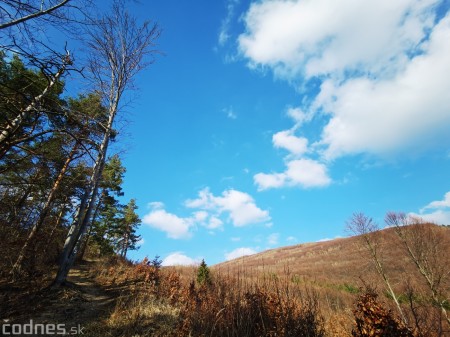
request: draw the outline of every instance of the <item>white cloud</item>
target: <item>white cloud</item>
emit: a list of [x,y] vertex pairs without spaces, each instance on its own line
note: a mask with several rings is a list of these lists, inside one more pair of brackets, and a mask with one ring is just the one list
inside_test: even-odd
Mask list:
[[290,236],[286,238],[286,241],[290,243],[294,243],[298,241],[296,237],[292,236]]
[[185,201],[185,206],[189,208],[199,208],[209,210],[215,208],[214,198],[213,194],[209,191],[209,188],[205,188],[201,190],[200,190],[198,194],[198,198],[196,199],[189,199]]
[[305,153],[308,149],[308,140],[303,137],[298,137],[294,135],[293,130],[286,130],[275,133],[272,138],[274,147],[279,148],[283,148],[296,155],[301,155]]
[[339,236],[337,236],[333,238],[326,238],[320,239],[317,241],[315,242],[325,242],[337,239],[342,238],[342,237],[338,235]]
[[254,177],[254,181],[260,191],[272,188],[277,188],[285,186],[286,182],[286,174],[282,173],[273,173],[269,174],[263,173],[257,173]]
[[225,254],[225,258],[227,261],[230,260],[238,258],[244,256],[252,255],[258,253],[254,249],[246,247],[242,247],[234,250],[229,253],[227,253]]
[[198,211],[193,213],[193,218],[198,222],[202,222],[206,221],[209,215],[206,211]]
[[235,9],[238,4],[239,4],[240,0],[228,0],[227,5],[227,15],[222,21],[219,33],[218,40],[219,46],[224,46],[228,41],[230,37],[230,33],[229,32],[232,21],[235,15]]
[[428,45],[424,49],[424,54],[416,57],[407,63],[404,70],[392,78],[384,80],[377,80],[366,78],[351,79],[342,84],[337,84],[332,81],[325,82],[316,101],[318,108],[333,115],[323,131],[321,143],[326,146],[325,155],[330,158],[334,158],[347,154],[367,152],[378,154],[402,149],[410,145],[416,145],[426,141],[430,138],[438,139],[446,134],[450,123],[450,97],[446,91],[450,86],[450,77],[445,75],[450,72],[450,16],[440,22],[431,35]]
[[186,218],[181,218],[174,214],[169,213],[163,209],[157,209],[153,209],[153,210],[142,218],[142,222],[152,227],[162,231],[166,232],[168,237],[174,239],[184,239],[189,238],[193,235],[190,231],[192,224],[190,220]]
[[215,198],[217,205],[224,211],[229,212],[229,216],[233,224],[238,227],[252,224],[265,222],[270,220],[269,212],[261,209],[257,207],[253,199],[249,194],[235,190],[228,190],[222,193],[222,197]]
[[282,173],[275,173],[271,174],[259,173],[254,176],[254,181],[259,190],[263,190],[288,186],[299,186],[303,188],[325,187],[331,184],[331,179],[328,175],[327,169],[325,165],[317,161],[304,158],[303,159],[299,159],[288,162],[286,171]]
[[410,213],[407,215],[414,217],[424,220],[424,221],[433,223],[441,225],[443,224],[446,225],[450,225],[450,211],[438,210],[434,210],[436,211],[425,213]]
[[372,72],[387,72],[386,65],[401,62],[405,53],[415,49],[425,36],[425,29],[432,27],[434,16],[430,9],[437,1],[401,0],[397,1],[383,0],[377,1],[343,0],[338,2],[331,0],[298,0],[294,1],[274,0],[264,0],[253,3],[245,16],[246,32],[240,35],[238,40],[241,53],[248,58],[253,66],[259,65],[271,67],[278,75],[292,78],[302,73],[308,77],[364,68]]
[[252,197],[246,193],[232,189],[224,191],[221,196],[215,196],[206,188],[199,191],[197,199],[189,199],[185,201],[184,206],[193,210],[190,216],[183,217],[167,212],[164,208],[164,204],[160,202],[156,202],[148,203],[152,210],[142,218],[142,222],[154,228],[167,233],[168,238],[177,239],[186,239],[192,237],[192,231],[200,226],[213,231],[209,233],[213,235],[215,230],[222,230],[224,223],[224,217],[236,227],[240,227],[253,224],[267,224],[271,219],[269,212],[258,207]]
[[222,227],[223,225],[223,221],[220,219],[212,215],[207,225],[205,226],[209,229],[217,229]]
[[289,182],[294,185],[300,185],[306,188],[327,186],[331,183],[331,179],[328,177],[327,170],[325,165],[316,161],[309,159],[300,159],[289,162],[287,166],[288,168],[286,172]]
[[294,128],[296,129],[302,125],[304,123],[310,120],[311,116],[306,113],[299,107],[290,107],[289,109],[288,107],[286,114],[295,122],[295,126]]
[[421,213],[422,212],[428,209],[435,209],[446,208],[450,208],[450,192],[447,192],[445,195],[443,200],[435,201],[432,202],[427,205],[421,209]]
[[[263,223],[270,220],[270,216],[268,211],[260,209],[255,203],[254,199],[249,194],[232,189],[224,191],[221,196],[214,196],[207,188],[200,191],[197,199],[186,201],[185,205],[190,208],[197,208],[210,211],[219,215],[223,213],[228,214],[228,217],[235,227],[245,226],[250,224]],[[219,224],[218,219],[212,221],[216,224]]]
[[330,238],[322,238],[324,239],[320,239],[315,242],[325,242],[333,240]]
[[175,252],[170,254],[165,258],[163,260],[162,265],[165,266],[171,266],[182,265],[186,266],[193,265],[198,265],[199,261],[189,257],[185,255],[181,252]]
[[434,201],[425,206],[421,208],[419,214],[413,213],[409,213],[410,216],[421,218],[425,221],[440,224],[450,225],[450,192],[447,192],[442,200]]
[[[315,78],[322,82],[319,92],[306,92],[302,105],[288,113],[296,124],[294,130],[318,114],[324,117],[324,126],[319,140],[310,146],[309,151],[314,151],[325,160],[331,160],[342,156],[363,153],[379,155],[413,149],[441,146],[442,140],[448,141],[447,131],[450,126],[450,97],[447,93],[450,83],[450,25],[450,13],[436,23],[436,9],[441,2],[437,0],[382,0],[378,1],[344,0],[337,2],[333,0],[263,0],[253,3],[244,17],[246,30],[238,39],[240,53],[249,60],[250,66],[268,68],[277,76],[294,83]],[[274,135],[274,145],[302,154],[300,142],[291,131],[282,131]],[[290,181],[286,176],[261,174],[254,177],[261,189],[284,186]]]
[[164,203],[160,202],[151,202],[147,205],[148,207],[149,208],[154,210],[157,209],[163,209],[164,207]]

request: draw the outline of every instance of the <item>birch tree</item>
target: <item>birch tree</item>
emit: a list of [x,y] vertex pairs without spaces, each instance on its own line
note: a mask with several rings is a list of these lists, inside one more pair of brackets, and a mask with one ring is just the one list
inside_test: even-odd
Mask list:
[[359,235],[369,254],[374,264],[376,270],[383,280],[384,283],[389,294],[393,299],[403,323],[407,326],[407,319],[398,300],[398,298],[392,286],[383,264],[379,250],[379,243],[376,236],[377,232],[379,229],[377,224],[369,217],[362,213],[355,213],[347,223],[347,227],[354,235]]
[[87,32],[88,40],[86,44],[90,54],[89,66],[93,81],[98,91],[102,94],[109,116],[104,128],[104,135],[99,147],[97,156],[89,183],[79,205],[75,219],[70,229],[66,239],[60,261],[60,266],[55,281],[56,285],[64,284],[77,252],[76,248],[91,219],[98,191],[99,180],[104,167],[107,152],[113,130],[113,126],[117,115],[120,110],[124,92],[132,87],[133,77],[154,60],[145,57],[151,56],[157,51],[153,49],[160,34],[160,30],[157,24],[153,24],[147,21],[140,25],[128,12],[125,7],[124,0],[113,1],[110,14],[101,16],[90,25]]
[[425,282],[428,289],[428,293],[434,306],[440,309],[442,315],[450,328],[450,318],[447,311],[450,303],[450,293],[448,289],[450,278],[449,264],[450,260],[447,253],[450,242],[449,236],[443,236],[438,234],[436,229],[430,224],[426,224],[420,219],[409,216],[401,212],[388,212],[385,217],[385,222],[389,227],[393,227],[407,255]]

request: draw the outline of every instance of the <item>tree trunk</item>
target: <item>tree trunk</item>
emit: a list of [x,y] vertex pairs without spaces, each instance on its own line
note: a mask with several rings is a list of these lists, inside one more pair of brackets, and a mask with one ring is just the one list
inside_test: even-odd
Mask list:
[[12,275],[16,275],[21,272],[22,263],[26,255],[27,250],[30,244],[39,230],[42,226],[47,215],[51,207],[53,201],[65,174],[73,158],[77,151],[79,143],[75,143],[65,162],[58,175],[48,196],[47,195],[47,200],[40,214],[38,219],[33,226],[28,236],[10,273]]
[[46,243],[46,248],[50,244],[53,239],[54,234],[56,230],[59,226],[63,217],[65,209],[65,206],[67,202],[68,198],[66,197],[64,201],[62,206],[55,223],[50,234]]
[[128,224],[127,226],[126,232],[125,234],[124,247],[121,254],[123,258],[126,258],[126,256],[129,244],[129,233],[130,229]]
[[78,252],[76,260],[78,261],[82,261],[85,251],[88,245],[88,243],[92,229],[93,224],[96,218],[102,201],[102,197],[100,196],[95,209],[89,228],[88,232],[81,239],[81,244],[79,249],[77,250]]
[[368,236],[368,234],[364,234],[363,236],[369,251],[372,256],[376,269],[378,273],[382,278],[386,286],[389,293],[393,299],[403,323],[408,327],[408,322],[406,317],[403,311],[396,295],[385,272],[382,264],[378,256],[376,248],[372,244]]
[[117,101],[109,108],[109,117],[105,132],[98,154],[87,190],[81,201],[75,220],[70,229],[64,245],[60,261],[60,265],[54,284],[57,285],[62,285],[65,283],[68,273],[72,266],[76,255],[76,247],[81,236],[83,235],[87,228],[92,215],[93,208],[98,190],[98,185],[105,162],[107,149],[108,147],[115,115],[117,111]]

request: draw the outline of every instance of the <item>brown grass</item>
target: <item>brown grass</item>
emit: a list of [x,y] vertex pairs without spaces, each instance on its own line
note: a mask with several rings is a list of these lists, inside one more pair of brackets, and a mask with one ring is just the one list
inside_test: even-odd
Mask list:
[[[212,283],[201,285],[196,282],[197,267],[174,267],[160,268],[147,259],[137,264],[115,258],[88,264],[87,271],[101,289],[106,290],[116,300],[112,310],[99,317],[95,322],[87,322],[86,336],[303,336],[362,336],[377,335],[394,336],[397,332],[409,336],[450,336],[449,326],[436,303],[431,300],[425,283],[415,267],[403,252],[392,229],[377,233],[382,262],[397,294],[408,321],[407,327],[403,326],[379,276],[374,270],[370,259],[357,237],[286,247],[231,261],[211,267]],[[439,296],[448,305],[450,286],[448,268],[450,256],[450,229],[441,226],[423,226],[424,234],[432,234],[439,239],[440,244],[433,262],[444,269],[439,285]],[[16,282],[17,292],[8,290],[8,301],[3,302],[1,312],[11,316],[22,307],[17,304],[21,298],[29,307],[31,294],[29,285]],[[6,307],[5,303],[16,303],[15,307]]]

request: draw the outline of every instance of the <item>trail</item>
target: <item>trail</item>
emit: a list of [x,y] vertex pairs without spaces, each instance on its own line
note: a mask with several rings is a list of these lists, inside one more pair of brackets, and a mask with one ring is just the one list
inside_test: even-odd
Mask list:
[[49,310],[42,313],[37,320],[44,322],[63,323],[71,327],[80,324],[86,324],[100,319],[106,316],[111,309],[115,302],[113,294],[95,283],[93,279],[89,276],[89,262],[84,263],[76,266],[70,271],[68,278],[68,283],[65,288],[59,291],[59,295],[48,308]]
[[[110,312],[114,307],[117,297],[115,291],[101,286],[95,282],[93,278],[89,276],[89,267],[94,262],[84,262],[73,267],[68,276],[67,283],[64,287],[47,289],[40,294],[31,298],[28,303],[20,303],[16,310],[16,314],[10,319],[1,323],[20,324],[29,324],[32,319],[34,327],[37,324],[52,325],[64,327],[66,334],[81,335],[88,334],[87,327],[92,324],[108,317]],[[43,334],[37,334],[39,337]]]

